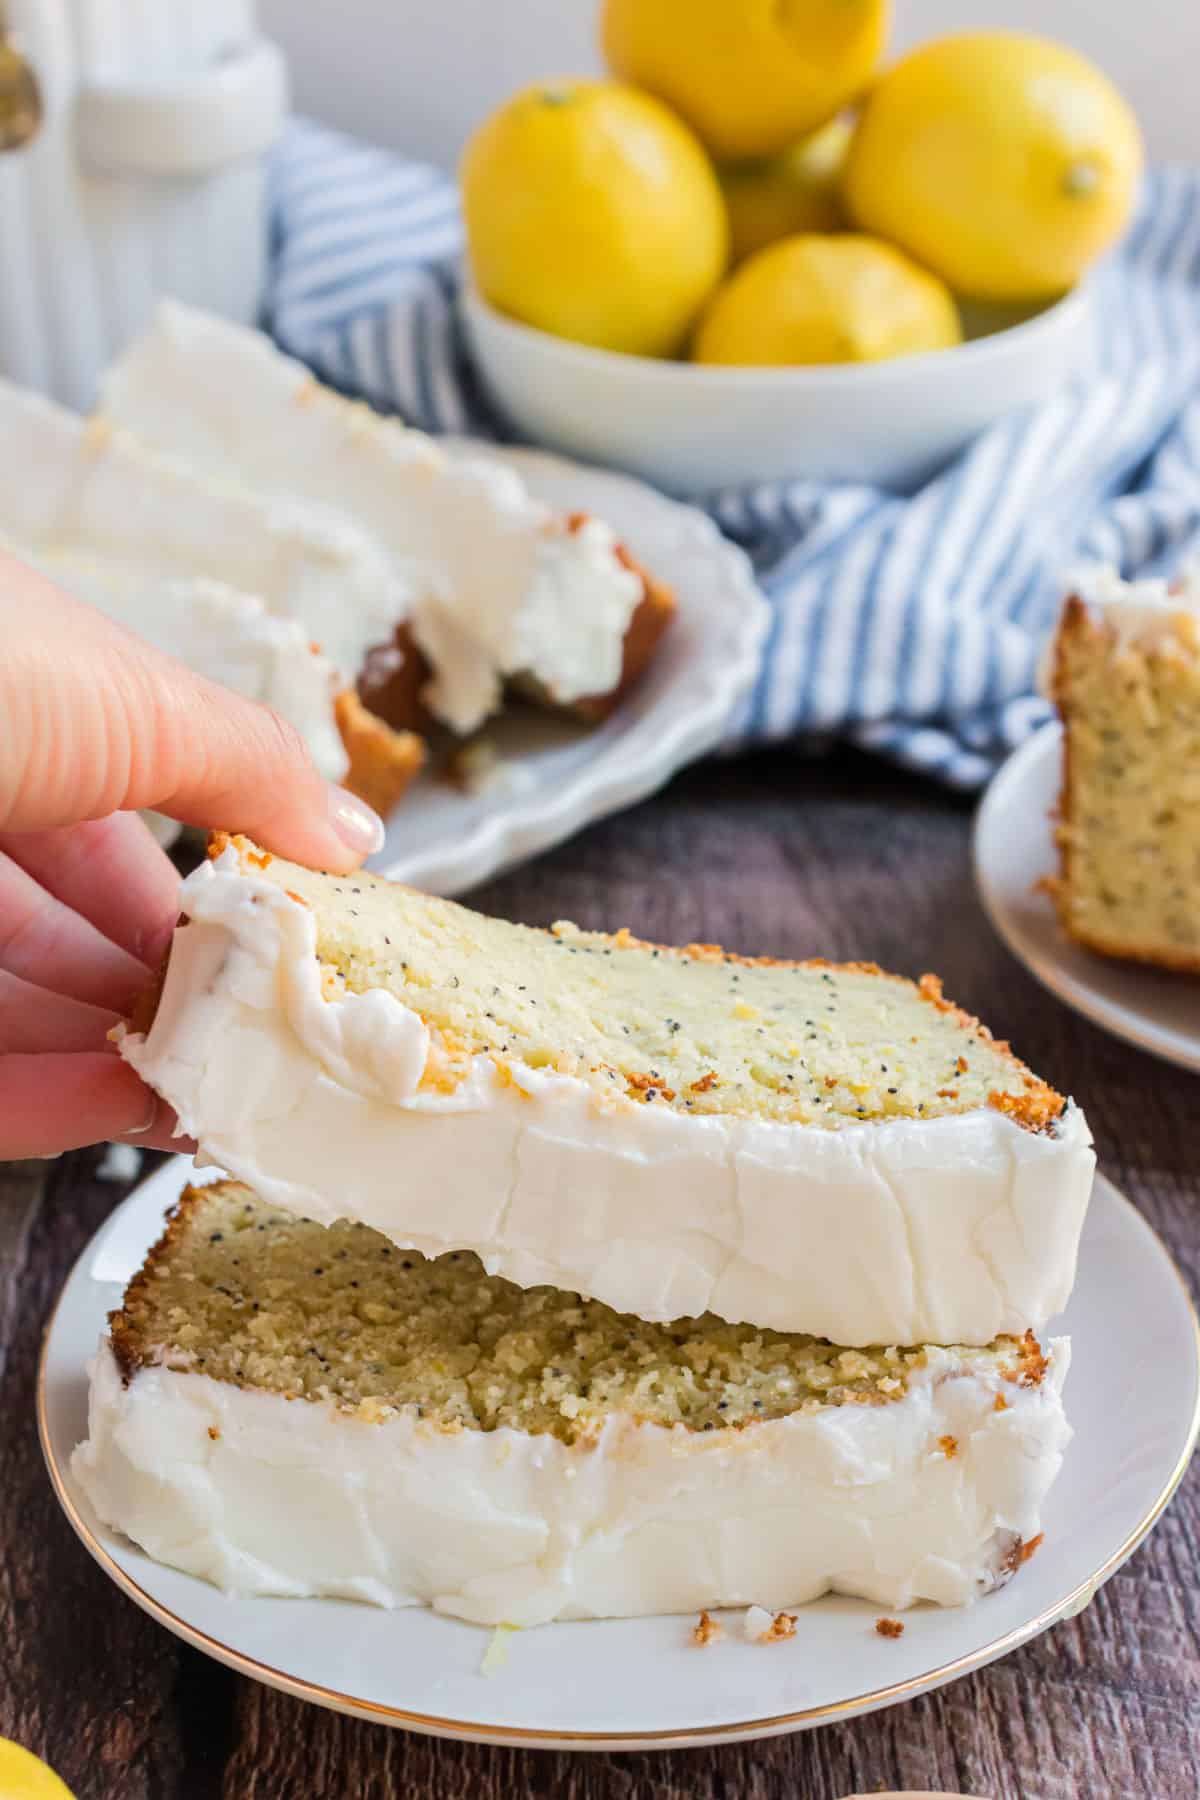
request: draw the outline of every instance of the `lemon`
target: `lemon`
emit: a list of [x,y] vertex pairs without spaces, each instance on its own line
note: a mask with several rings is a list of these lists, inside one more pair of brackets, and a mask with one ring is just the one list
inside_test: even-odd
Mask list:
[[753,255],[716,291],[701,320],[694,345],[694,359],[705,363],[795,365],[873,361],[914,352],[948,347],[961,341],[961,327],[953,298],[944,284],[890,245],[857,233],[835,235],[803,234],[782,240]]
[[716,158],[729,161],[777,155],[826,122],[864,91],[884,51],[890,18],[890,0],[605,0],[601,21],[602,48],[613,72],[663,98],[692,126]]
[[27,1750],[7,1739],[0,1738],[0,1795],[5,1800],[73,1800],[70,1791],[60,1779],[47,1765]]
[[611,81],[563,81],[529,87],[499,109],[473,134],[464,151],[461,173],[468,255],[476,283],[486,299],[501,311],[550,333],[607,349],[651,356],[670,356],[684,346],[695,316],[726,268],[729,230],[725,206],[712,164],[692,132],[655,98]]
[[725,165],[718,172],[730,217],[732,260],[736,263],[779,238],[802,232],[833,232],[846,224],[839,192],[844,161],[851,135],[849,120],[838,118],[794,146],[790,152],[774,159]]
[[1141,139],[1133,113],[1105,75],[1073,50],[1030,36],[998,31],[950,36],[917,49],[883,76],[867,101],[849,152],[844,194],[856,224],[895,241],[965,295],[984,300],[1030,299],[1063,293],[1120,233],[1129,216],[1142,163]]

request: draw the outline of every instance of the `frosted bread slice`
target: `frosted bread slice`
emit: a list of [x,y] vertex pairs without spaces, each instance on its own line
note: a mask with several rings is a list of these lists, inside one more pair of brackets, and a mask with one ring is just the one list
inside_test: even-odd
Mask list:
[[[368,738],[358,720],[352,684],[370,641],[392,632],[409,599],[370,544],[350,530],[336,535],[288,509],[222,493],[117,431],[89,424],[42,397],[0,381],[0,543],[142,637],[212,680],[271,706],[299,730],[324,776],[349,786],[385,813],[395,805],[423,762],[421,739],[382,726]],[[364,642],[345,621],[357,615]]]
[[1040,1508],[1069,1436],[1060,1401],[1069,1345],[1005,1338],[985,1348],[878,1348],[865,1352],[701,1318],[653,1326],[561,1291],[515,1288],[463,1252],[425,1262],[360,1224],[319,1225],[279,1212],[235,1182],[188,1191],[162,1240],[131,1284],[93,1368],[88,1436],[72,1464],[99,1515],[160,1559],[232,1590],[291,1595],[338,1595],[389,1606],[422,1602],[483,1624],[695,1610],[725,1605],[793,1606],[833,1589],[894,1610],[922,1599],[958,1605],[1001,1583],[1037,1545]]
[[352,1216],[427,1254],[468,1248],[513,1282],[577,1291],[652,1321],[704,1313],[856,1343],[978,1343],[1040,1325],[1067,1301],[1094,1162],[1083,1116],[942,996],[932,977],[917,986],[867,967],[745,961],[704,945],[672,950],[559,925],[547,933],[501,922],[368,876],[320,876],[227,838],[188,882],[160,1001],[148,1031],[125,1035],[121,1052],[171,1103],[208,1158],[254,1185],[274,1205],[323,1221]]
[[413,593],[393,564],[363,531],[302,506],[229,491],[99,420],[86,421],[34,393],[0,382],[0,529],[37,557],[94,567],[111,586],[127,581],[150,610],[158,584],[204,577],[258,598],[272,616],[294,620],[337,669],[343,685],[353,684],[372,646],[388,640],[409,611]]
[[[412,672],[425,659],[421,705],[456,732],[471,733],[499,706],[505,681],[523,676],[545,700],[600,717],[644,670],[675,613],[674,596],[633,564],[605,520],[560,515],[534,497],[513,467],[482,455],[450,458],[433,438],[385,418],[319,384],[303,365],[279,353],[263,335],[167,301],[149,329],[105,375],[101,402],[104,415],[222,484],[265,498],[280,498],[369,535],[414,593],[413,609],[399,636]],[[370,678],[363,697],[395,726],[422,727],[409,681],[396,688]],[[376,647],[393,641],[391,631],[372,640]]]
[[1098,571],[1066,602],[1051,652],[1048,685],[1064,726],[1064,762],[1056,835],[1061,867],[1049,887],[1065,931],[1078,942],[1102,954],[1152,963],[1183,972],[1200,973],[1200,567],[1173,587],[1160,580],[1124,582],[1113,571]]

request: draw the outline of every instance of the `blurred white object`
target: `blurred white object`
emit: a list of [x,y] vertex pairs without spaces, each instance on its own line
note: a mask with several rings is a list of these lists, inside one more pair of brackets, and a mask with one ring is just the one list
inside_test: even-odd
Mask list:
[[264,154],[281,129],[287,98],[286,70],[280,50],[256,33],[253,0],[7,0],[8,30],[36,74],[45,113],[28,146],[0,154],[0,372],[83,410],[92,406],[102,366],[146,325],[158,296],[171,294],[240,321],[254,320],[262,297],[267,245]]
[[141,1169],[141,1151],[135,1146],[125,1143],[112,1142],[107,1145],[103,1156],[96,1169],[96,1179],[107,1182],[129,1183],[137,1179]]
[[761,481],[802,478],[867,482],[904,490],[914,488],[1003,413],[1038,402],[1077,367],[1091,348],[1092,310],[1085,286],[1020,325],[948,349],[872,363],[789,368],[704,366],[620,355],[557,338],[499,315],[474,290],[464,293],[465,318],[475,357],[493,401],[520,431],[548,447],[634,472],[671,491],[691,493]]

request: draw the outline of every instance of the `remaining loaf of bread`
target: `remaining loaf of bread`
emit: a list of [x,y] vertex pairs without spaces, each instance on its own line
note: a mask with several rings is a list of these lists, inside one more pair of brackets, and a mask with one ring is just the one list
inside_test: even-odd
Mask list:
[[279,352],[263,335],[172,303],[162,304],[150,329],[107,371],[101,401],[103,415],[223,486],[264,499],[303,504],[309,516],[364,533],[386,558],[409,598],[402,620],[371,641],[408,659],[397,672],[395,656],[356,664],[367,704],[398,728],[421,730],[431,718],[460,734],[473,732],[498,708],[508,682],[589,718],[604,716],[645,668],[675,612],[674,594],[633,562],[606,520],[557,513],[534,496],[513,467],[483,453],[452,456],[433,438],[348,400],[316,381],[304,366]]
[[73,1464],[98,1513],[162,1560],[233,1589],[290,1594],[336,1594],[391,1605],[421,1601],[484,1623],[674,1611],[752,1603],[791,1606],[832,1589],[896,1609],[920,1599],[957,1604],[1004,1581],[1037,1543],[1039,1508],[1069,1436],[1059,1400],[1069,1346],[1006,1338],[985,1347],[851,1349],[704,1317],[653,1325],[553,1288],[518,1289],[461,1252],[426,1261],[360,1224],[314,1225],[266,1205],[244,1186],[229,1182],[187,1192],[164,1237],[131,1283],[94,1369],[88,1437]]
[[390,634],[406,600],[383,558],[362,535],[349,529],[335,535],[293,509],[226,492],[148,450],[127,434],[83,420],[42,397],[0,382],[0,544],[196,672],[273,707],[301,733],[321,773],[348,786],[385,814],[394,807],[423,763],[421,739],[377,720],[369,732],[342,663],[355,669],[373,638]]
[[1047,883],[1066,933],[1090,950],[1200,973],[1200,573],[1171,586],[1162,581],[1127,582],[1101,571],[1069,599],[1061,617],[1049,664],[1049,689],[1064,725],[1064,755],[1058,826],[1059,873]]
[[189,882],[161,998],[149,1030],[126,1034],[121,1051],[170,1102],[207,1155],[277,1205],[322,1221],[354,1217],[427,1254],[468,1248],[515,1283],[581,1292],[653,1321],[712,1311],[728,1320],[816,1333],[841,1344],[976,1343],[1041,1325],[1066,1302],[1094,1164],[1083,1116],[942,995],[933,977],[915,985],[868,966],[745,959],[702,944],[676,950],[559,925],[546,932],[503,923],[364,875],[318,875],[225,838]]

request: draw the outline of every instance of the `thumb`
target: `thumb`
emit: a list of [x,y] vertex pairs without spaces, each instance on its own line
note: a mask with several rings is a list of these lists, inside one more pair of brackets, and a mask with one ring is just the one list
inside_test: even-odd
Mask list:
[[242,832],[279,854],[309,865],[345,872],[382,845],[383,827],[369,806],[320,777],[298,732],[270,709],[201,677],[10,558],[0,558],[0,714],[7,723],[0,746],[0,825],[11,831],[40,830],[126,810],[152,808],[193,826]]

